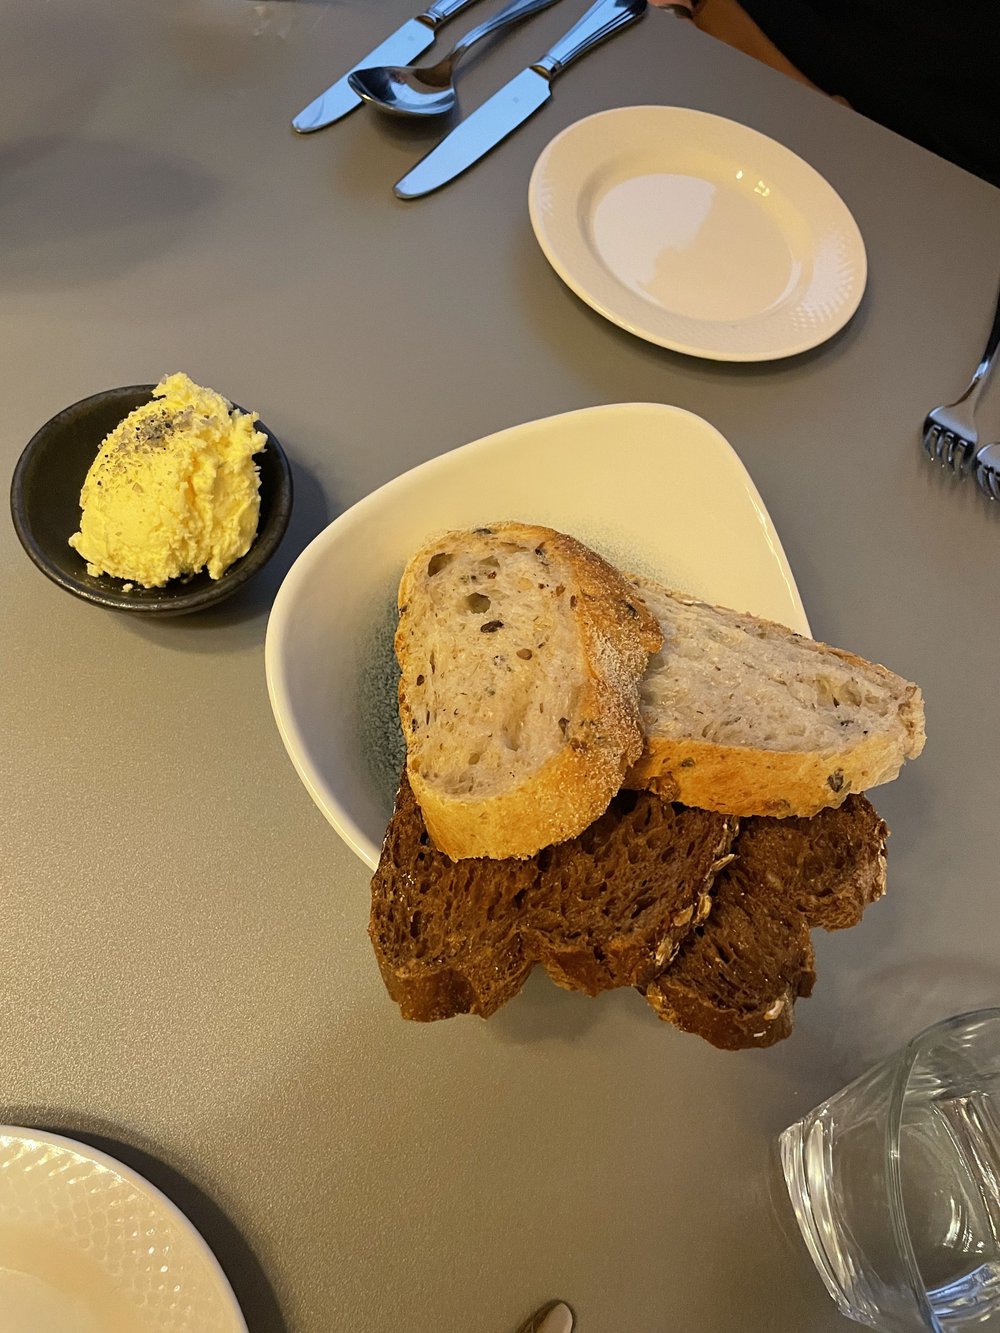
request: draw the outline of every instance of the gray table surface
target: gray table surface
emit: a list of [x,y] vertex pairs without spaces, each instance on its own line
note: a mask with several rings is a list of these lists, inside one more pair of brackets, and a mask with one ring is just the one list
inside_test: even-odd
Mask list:
[[[821,1331],[844,1327],[788,1226],[770,1152],[779,1129],[926,1022],[999,999],[995,777],[1000,721],[990,702],[1000,643],[996,598],[1000,513],[929,468],[916,437],[924,410],[958,390],[981,352],[1000,266],[1000,192],[657,12],[562,79],[551,105],[473,173],[422,203],[397,203],[389,188],[435,136],[362,113],[305,141],[289,132],[290,115],[416,8],[409,0],[129,0],[7,0],[0,66],[0,454],[6,484],[24,442],[53,412],[88,393],[181,369],[261,412],[292,457],[298,496],[289,536],[269,570],[218,612],[155,625],[79,603],[40,577],[1,524],[0,1121],[49,1127],[101,1143],[148,1174],[188,1212],[221,1257],[255,1333],[406,1330],[508,1333],[545,1297],[572,1301],[581,1333]],[[776,521],[817,636],[887,662],[925,688],[928,750],[877,802],[892,829],[889,894],[856,931],[817,939],[819,983],[790,1040],[769,1051],[727,1054],[660,1024],[631,991],[588,1002],[538,977],[494,1020],[407,1026],[384,993],[366,936],[368,876],[316,811],[285,756],[268,707],[262,660],[267,609],[294,556],[336,514],[406,467],[508,425],[591,404],[640,400],[679,404],[709,418],[739,451]],[[692,360],[634,339],[594,314],[550,271],[529,230],[525,186],[538,151],[565,125],[603,107],[645,102],[681,104],[731,116],[780,139],[826,175],[854,212],[869,248],[870,283],[857,318],[825,347],[785,362],[743,368]],[[529,23],[465,73],[460,92],[468,108],[533,57],[584,7],[571,0]]]

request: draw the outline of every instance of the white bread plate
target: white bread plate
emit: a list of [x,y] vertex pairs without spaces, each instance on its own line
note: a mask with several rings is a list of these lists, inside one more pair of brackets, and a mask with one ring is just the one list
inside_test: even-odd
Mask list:
[[396,710],[396,669],[392,651],[397,586],[403,567],[413,551],[436,533],[510,519],[546,525],[576,536],[624,571],[645,574],[708,601],[765,617],[808,635],[810,630],[792,572],[760,495],[734,449],[712,425],[684,409],[660,404],[632,403],[588,408],[516,426],[439,456],[383,485],[337,518],[300,554],[278,590],[266,630],[265,665],[270,701],[280,735],[302,783],[341,838],[373,870],[376,866],[402,763],[403,745]]
[[229,1281],[204,1239],[177,1206],[137,1171],[87,1143],[38,1129],[0,1124],[0,1328],[6,1333],[121,1333],[128,1330],[155,1333],[249,1333]]

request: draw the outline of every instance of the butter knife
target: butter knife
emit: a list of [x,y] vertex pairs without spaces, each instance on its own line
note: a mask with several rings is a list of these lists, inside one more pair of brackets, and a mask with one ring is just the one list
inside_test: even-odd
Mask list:
[[579,21],[536,62],[520,73],[467,117],[393,187],[397,198],[408,199],[423,196],[451,181],[505,139],[550,98],[552,81],[572,62],[612,35],[640,19],[647,9],[647,0],[597,0]]
[[354,70],[375,66],[408,64],[434,43],[437,28],[470,6],[476,0],[436,0],[426,10],[410,20],[348,70],[345,75],[310,103],[292,119],[292,126],[299,134],[311,133],[338,121],[361,104],[362,98],[349,86],[349,76]]

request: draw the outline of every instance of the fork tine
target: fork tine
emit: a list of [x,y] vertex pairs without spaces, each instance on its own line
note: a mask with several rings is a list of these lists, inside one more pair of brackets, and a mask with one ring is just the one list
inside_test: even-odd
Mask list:
[[989,465],[977,462],[975,466],[975,480],[979,487],[989,499],[994,500],[1000,498],[997,489],[997,475]]
[[943,420],[936,410],[925,419],[922,441],[925,451],[932,460],[954,473],[965,475],[976,453],[977,441],[958,429],[957,425]]

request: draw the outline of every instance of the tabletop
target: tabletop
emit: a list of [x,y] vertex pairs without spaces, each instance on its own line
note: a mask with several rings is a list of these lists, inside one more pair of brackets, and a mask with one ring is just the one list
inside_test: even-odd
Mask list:
[[[297,496],[279,556],[220,609],[158,624],[78,602],[40,576],[2,524],[0,1119],[82,1137],[137,1167],[184,1209],[221,1259],[253,1333],[330,1333],[334,1330],[509,1333],[540,1303],[558,1295],[574,1305],[581,1333],[717,1333],[726,1329],[819,1333],[844,1327],[791,1228],[773,1155],[778,1131],[914,1031],[947,1014],[998,1001],[994,775],[1000,730],[988,699],[1000,645],[995,599],[1000,511],[931,468],[918,443],[923,413],[962,387],[986,339],[999,269],[1000,191],[657,11],[566,73],[547,108],[465,177],[424,201],[397,202],[390,187],[438,134],[360,112],[308,139],[290,132],[290,116],[416,9],[408,0],[86,0],[7,0],[0,66],[0,378],[4,483],[28,437],[56,410],[92,392],[181,370],[259,412],[290,454]],[[875,799],[891,830],[888,894],[857,930],[816,940],[819,980],[789,1040],[769,1050],[725,1054],[658,1021],[633,991],[584,1000],[538,976],[494,1019],[407,1025],[386,996],[366,935],[369,877],[312,804],[284,752],[268,706],[262,651],[269,606],[296,554],[337,514],[400,471],[498,429],[578,407],[635,400],[676,404],[704,416],[732,442],[780,532],[816,636],[884,662],[924,687],[929,739],[924,756]],[[824,174],[854,213],[868,249],[869,285],[856,318],[828,344],[788,360],[742,367],[697,360],[643,342],[597,316],[561,283],[532,239],[527,180],[540,150],[563,127],[606,106],[673,103],[727,115],[780,140]],[[459,92],[466,109],[539,54],[585,5],[564,0],[468,65]]]

